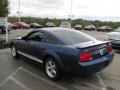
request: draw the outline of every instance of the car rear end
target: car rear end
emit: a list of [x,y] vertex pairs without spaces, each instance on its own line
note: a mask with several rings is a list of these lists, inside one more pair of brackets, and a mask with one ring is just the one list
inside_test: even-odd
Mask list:
[[59,30],[55,32],[54,31],[54,35],[58,38],[65,44],[63,49],[59,49],[63,51],[63,52],[60,51],[61,55],[59,55],[61,59],[63,67],[64,72],[77,73],[93,73],[98,72],[106,67],[112,62],[114,54],[112,50],[112,47],[110,42],[106,41],[99,41],[88,35],[80,31],[74,30],[63,30],[59,31]]
[[112,47],[110,42],[99,42],[99,41],[97,42],[93,41],[95,42],[85,43],[88,44],[84,47],[82,47],[78,45],[78,47],[76,44],[76,48],[80,50],[79,53],[79,60],[77,65],[75,65],[75,70],[76,72],[85,73],[93,73],[98,72],[105,68],[106,67],[112,62],[114,54],[112,50]]

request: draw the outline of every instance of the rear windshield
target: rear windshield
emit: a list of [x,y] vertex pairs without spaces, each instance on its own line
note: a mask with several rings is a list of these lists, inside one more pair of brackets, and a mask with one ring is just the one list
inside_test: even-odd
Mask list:
[[68,45],[72,44],[76,44],[86,42],[96,40],[94,38],[86,34],[79,31],[73,30],[60,30],[62,31],[58,30],[60,31],[55,31],[53,34],[57,37],[62,41],[63,41],[64,44],[68,44]]

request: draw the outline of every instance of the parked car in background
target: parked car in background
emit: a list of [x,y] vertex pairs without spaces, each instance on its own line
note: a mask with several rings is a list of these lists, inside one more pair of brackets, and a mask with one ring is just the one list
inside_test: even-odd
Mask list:
[[113,32],[108,33],[105,38],[104,40],[109,41],[111,41],[113,47],[118,48],[120,48],[120,27]]
[[92,31],[96,30],[96,27],[94,25],[88,25],[83,28],[86,30]]
[[46,25],[46,27],[55,27],[56,25],[55,24],[51,22],[47,22]]
[[70,22],[66,21],[62,21],[60,25],[60,27],[67,28],[71,28],[71,26]]
[[12,24],[12,29],[14,30],[18,29],[18,26],[14,24]]
[[80,24],[76,25],[75,25],[74,29],[77,30],[82,30],[82,25],[78,25]]
[[[5,34],[6,32],[6,27],[3,25],[1,25],[0,28],[0,34]],[[12,30],[12,25],[9,21],[7,24],[7,26],[8,32]]]
[[31,27],[29,25],[24,22],[16,22],[12,24],[17,25],[17,29],[29,29]]
[[108,32],[112,31],[112,28],[108,26],[101,26],[100,29],[99,27],[97,31],[99,32],[100,31],[104,32]]
[[35,29],[40,28],[44,27],[43,26],[37,23],[31,23],[30,26],[30,28],[34,28]]
[[83,73],[92,74],[100,71],[106,67],[112,62],[114,54],[112,50],[111,43],[107,41],[99,41],[88,35],[84,33],[77,30],[69,30],[66,28],[42,28],[38,30],[35,30],[27,34],[26,36],[17,38],[12,40],[11,43],[11,53],[14,58],[18,58],[20,54],[31,59],[43,65],[46,73],[49,78],[55,80],[59,78],[64,74],[85,74]]

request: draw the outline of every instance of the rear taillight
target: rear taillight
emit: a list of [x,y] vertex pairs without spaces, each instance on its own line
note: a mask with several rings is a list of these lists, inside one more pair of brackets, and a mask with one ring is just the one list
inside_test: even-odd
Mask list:
[[112,46],[110,42],[107,47],[108,54],[109,53],[113,52],[112,51]]
[[80,62],[86,62],[92,60],[92,56],[91,52],[87,52],[89,51],[85,52],[82,52],[80,55]]

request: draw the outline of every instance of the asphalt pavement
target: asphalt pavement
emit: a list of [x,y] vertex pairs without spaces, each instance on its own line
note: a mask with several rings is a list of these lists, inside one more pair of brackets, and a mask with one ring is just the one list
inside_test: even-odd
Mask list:
[[[4,50],[0,50],[0,90],[120,90],[120,50],[114,50],[115,54],[114,61],[111,63],[112,64],[102,71],[94,75],[88,76],[82,77],[84,76],[64,76],[61,80],[57,81],[53,81],[48,78],[45,74],[41,65],[31,62],[31,60],[22,57],[19,59],[18,60],[14,59],[13,58],[11,55],[10,49],[2,49]],[[102,32],[90,31],[82,31],[100,40],[104,40],[103,39],[107,33]]]

